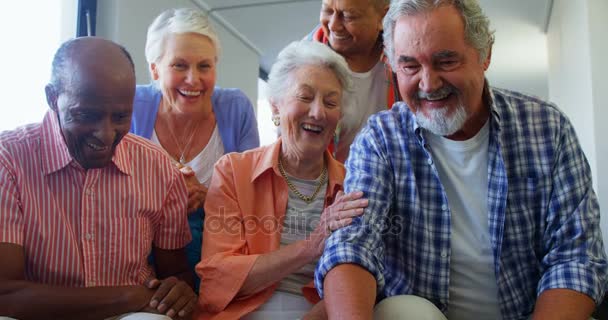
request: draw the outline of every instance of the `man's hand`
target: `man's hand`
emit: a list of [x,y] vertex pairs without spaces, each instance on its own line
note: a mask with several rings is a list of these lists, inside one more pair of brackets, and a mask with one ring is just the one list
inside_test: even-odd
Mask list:
[[147,288],[155,291],[148,305],[142,311],[148,311],[151,309],[157,313],[164,314],[169,317],[174,318],[174,317],[185,318],[189,317],[192,313],[197,303],[197,297],[190,286],[186,282],[179,280],[175,277],[170,277],[163,280],[153,279],[146,282],[146,286]]

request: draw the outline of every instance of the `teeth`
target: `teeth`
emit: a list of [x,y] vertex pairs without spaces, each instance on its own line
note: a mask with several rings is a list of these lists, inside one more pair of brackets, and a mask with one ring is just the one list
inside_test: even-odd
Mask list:
[[199,91],[195,91],[181,90],[177,90],[182,94],[188,96],[198,96],[202,93]]
[[448,93],[447,93],[443,95],[431,96],[427,96],[426,99],[430,101],[432,101],[441,100],[445,98],[450,94]]
[[102,151],[106,149],[106,147],[104,146],[99,146],[94,144],[88,143],[86,144],[91,148],[96,151]]
[[334,36],[332,37],[338,40],[343,40],[348,38],[348,35],[340,36],[339,36],[335,34],[331,35]]
[[303,129],[312,131],[317,132],[321,132],[323,129],[323,127],[313,125],[309,124],[303,124],[302,127]]

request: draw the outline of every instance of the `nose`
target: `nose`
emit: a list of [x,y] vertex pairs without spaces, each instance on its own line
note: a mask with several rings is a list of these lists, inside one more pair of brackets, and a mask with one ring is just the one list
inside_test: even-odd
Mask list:
[[316,120],[323,120],[325,117],[325,107],[323,102],[321,98],[317,97],[313,102],[310,107],[309,112],[309,117]]
[[113,144],[117,134],[117,129],[113,123],[110,117],[108,117],[99,122],[94,131],[93,136],[106,146],[110,146]]
[[420,90],[426,93],[434,92],[436,90],[442,87],[442,80],[439,74],[435,71],[430,68],[423,68],[420,73],[420,77],[418,85]]
[[329,17],[328,27],[330,30],[331,31],[340,31],[343,27],[342,21],[341,20],[339,16],[339,13],[335,12]]
[[197,84],[197,83],[200,79],[200,72],[194,68],[190,68],[186,75],[186,82],[190,84]]

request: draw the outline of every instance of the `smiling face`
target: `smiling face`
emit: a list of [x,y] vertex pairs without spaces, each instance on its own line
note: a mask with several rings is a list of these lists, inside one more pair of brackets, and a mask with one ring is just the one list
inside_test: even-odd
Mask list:
[[396,23],[394,33],[394,56],[396,60],[399,90],[410,109],[416,113],[420,125],[439,135],[454,136],[459,140],[470,138],[483,126],[488,112],[482,101],[484,82],[484,73],[490,62],[489,56],[481,63],[478,51],[465,41],[464,23],[457,10],[451,6],[443,6],[427,13],[401,17]]
[[305,159],[316,159],[322,157],[332,138],[341,115],[342,87],[336,75],[331,70],[321,66],[306,65],[300,67],[292,72],[289,78],[292,84],[284,96],[277,101],[272,103],[273,114],[278,114],[280,119],[280,126],[283,143],[283,156]]
[[372,0],[323,0],[320,15],[320,22],[332,48],[341,55],[346,57],[359,54],[369,54],[376,45],[382,26],[383,10],[378,8]]
[[170,34],[166,40],[164,53],[158,63],[152,63],[151,67],[153,78],[158,81],[164,99],[172,107],[184,112],[198,108],[206,103],[210,103],[216,79],[216,68],[217,52],[212,42],[208,37],[196,33]]
[[[64,140],[71,155],[83,168],[88,169],[106,167],[110,162],[117,146],[121,140],[128,132],[130,128],[133,101],[135,89],[135,77],[133,69],[123,52],[116,46],[108,42],[99,43],[95,40],[86,40],[82,42],[95,45],[81,45],[72,51],[70,65],[67,69],[63,88],[56,88],[52,85],[47,85],[46,89],[47,99],[52,110],[56,112]],[[95,56],[94,62],[90,57]]]

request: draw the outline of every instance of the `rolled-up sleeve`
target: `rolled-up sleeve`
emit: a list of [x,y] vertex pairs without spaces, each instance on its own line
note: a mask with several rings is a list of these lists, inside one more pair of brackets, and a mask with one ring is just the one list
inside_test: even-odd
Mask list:
[[383,232],[389,228],[387,224],[391,200],[393,196],[393,177],[390,164],[386,158],[386,144],[381,133],[374,129],[378,127],[376,122],[378,118],[371,116],[367,127],[361,131],[351,147],[346,166],[345,193],[360,190],[369,201],[369,205],[365,210],[363,215],[355,219],[352,224],[336,231],[329,237],[326,243],[324,252],[319,261],[315,274],[315,282],[319,295],[323,297],[323,284],[326,274],[333,268],[340,264],[356,264],[368,270],[376,280],[379,293],[384,286],[384,259],[385,245],[382,238]]
[[606,290],[608,267],[600,227],[600,212],[597,198],[592,188],[592,182],[590,168],[580,147],[573,129],[567,119],[563,119],[563,125],[558,147],[558,153],[553,171],[553,190],[546,218],[547,226],[544,236],[545,254],[542,260],[542,265],[545,269],[538,284],[537,291],[538,295],[549,289],[562,288],[574,290],[587,295],[599,304]]
[[201,279],[200,294],[200,301],[205,309],[214,313],[224,310],[237,295],[259,255],[253,254],[249,255],[241,211],[237,199],[232,167],[229,158],[225,155],[216,163],[212,179],[205,202],[205,225],[203,235],[202,261],[196,266],[196,271]]

